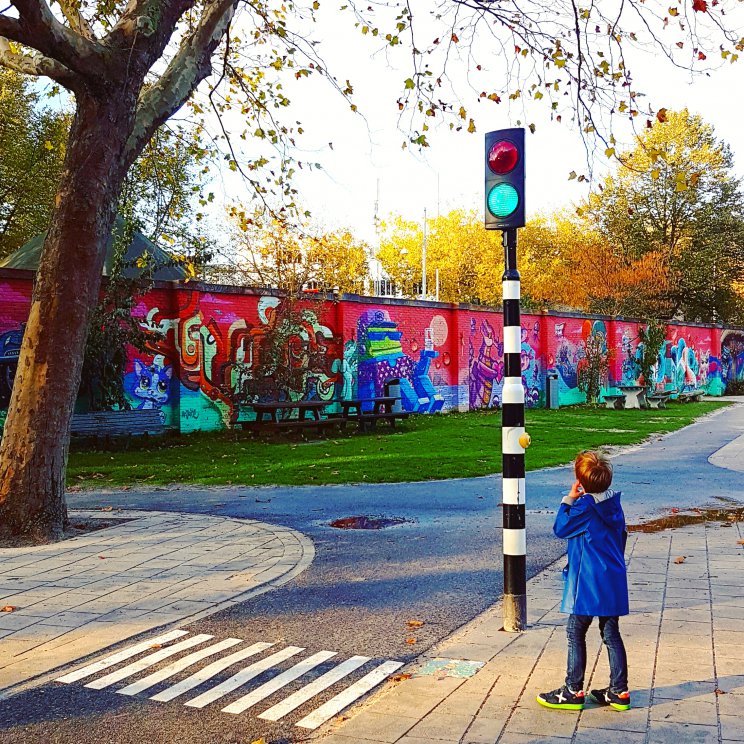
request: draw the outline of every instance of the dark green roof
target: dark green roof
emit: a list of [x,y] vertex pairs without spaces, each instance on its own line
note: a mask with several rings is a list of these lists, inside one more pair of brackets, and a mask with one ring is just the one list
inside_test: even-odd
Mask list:
[[[140,275],[142,270],[134,265],[137,259],[146,253],[157,267],[152,278],[158,280],[183,280],[188,276],[187,272],[181,265],[175,265],[172,257],[138,231],[134,231],[132,240],[124,257],[125,268],[122,273],[128,278],[134,278]],[[34,237],[12,254],[0,262],[0,268],[9,268],[36,271],[39,265],[39,261],[46,233]],[[109,276],[114,258],[114,241],[123,229],[123,219],[117,218],[112,234],[107,244],[103,272],[103,276]]]

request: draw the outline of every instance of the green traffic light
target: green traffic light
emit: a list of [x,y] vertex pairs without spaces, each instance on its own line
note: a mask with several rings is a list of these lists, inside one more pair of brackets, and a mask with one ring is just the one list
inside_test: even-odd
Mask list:
[[497,218],[505,218],[512,214],[517,208],[519,204],[519,196],[516,190],[511,184],[505,183],[501,183],[494,186],[488,194],[487,203],[489,211]]

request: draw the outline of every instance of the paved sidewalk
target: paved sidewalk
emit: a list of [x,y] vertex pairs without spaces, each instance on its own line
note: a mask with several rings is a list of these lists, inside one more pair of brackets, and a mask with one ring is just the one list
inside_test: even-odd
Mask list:
[[[651,534],[632,533],[628,544],[631,615],[620,621],[629,657],[633,709],[625,713],[591,704],[581,713],[544,710],[535,701],[536,693],[557,687],[564,681],[566,652],[565,617],[559,613],[562,560],[528,583],[528,601],[531,627],[524,634],[503,633],[500,605],[494,607],[427,654],[418,669],[432,657],[486,662],[472,677],[416,676],[393,684],[346,721],[329,724],[323,744],[381,743],[420,744],[546,744],[625,743],[669,744],[744,742],[744,563],[743,524],[722,525],[709,523]],[[595,623],[588,636],[587,688],[605,686],[610,673]]]
[[74,511],[70,518],[127,518],[131,521],[55,544],[17,549],[0,549],[0,608],[14,608],[0,613],[0,691],[138,634],[161,626],[195,620],[287,582],[310,565],[315,554],[311,540],[294,530],[257,521],[178,513],[122,511],[110,512]]

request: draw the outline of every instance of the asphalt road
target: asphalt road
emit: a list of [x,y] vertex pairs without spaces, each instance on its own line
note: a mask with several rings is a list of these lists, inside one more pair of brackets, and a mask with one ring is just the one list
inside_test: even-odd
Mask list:
[[[70,507],[106,506],[196,512],[253,518],[289,526],[309,536],[316,545],[316,559],[310,568],[286,586],[188,626],[188,631],[213,634],[216,640],[230,637],[304,647],[308,653],[326,650],[338,652],[336,658],[317,667],[303,684],[341,660],[358,654],[381,660],[409,661],[498,600],[501,590],[499,476],[410,484],[257,488],[173,489],[69,495]],[[236,716],[222,713],[218,704],[195,710],[174,701],[167,703],[52,683],[16,696],[0,704],[0,743],[130,744],[251,742],[263,737],[267,743],[300,741],[309,735],[293,723],[332,694],[326,693],[297,709],[283,724],[259,720],[250,710]],[[668,513],[669,509],[716,504],[724,500],[744,500],[744,475],[710,465],[706,458],[744,431],[744,406],[736,406],[708,417],[690,427],[615,458],[615,487],[621,489],[629,522]],[[532,576],[564,554],[564,543],[551,536],[554,510],[573,478],[569,467],[528,473],[528,574]],[[381,530],[340,530],[328,526],[332,520],[355,515],[402,517],[408,522]],[[411,629],[408,620],[423,620],[423,627]],[[276,700],[268,697],[267,705],[255,707],[258,713]]]

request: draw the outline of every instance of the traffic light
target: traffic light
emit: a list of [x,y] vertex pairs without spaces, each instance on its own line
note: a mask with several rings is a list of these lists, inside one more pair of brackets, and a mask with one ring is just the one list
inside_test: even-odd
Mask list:
[[511,128],[490,132],[485,135],[485,228],[503,230],[509,228],[516,228],[525,226],[525,149],[523,128]]

